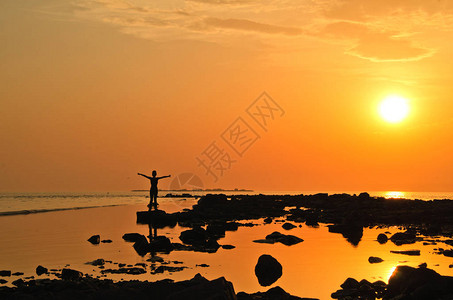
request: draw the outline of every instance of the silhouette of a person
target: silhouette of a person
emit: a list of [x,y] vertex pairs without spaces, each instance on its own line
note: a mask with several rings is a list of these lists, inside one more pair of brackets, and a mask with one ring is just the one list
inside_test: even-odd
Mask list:
[[157,208],[157,201],[158,189],[157,187],[159,179],[170,177],[171,177],[171,175],[156,177],[157,173],[154,169],[152,172],[152,177],[140,173],[136,173],[139,175],[145,177],[150,180],[151,185],[150,190],[150,202],[148,205],[149,210],[151,210],[151,207],[154,206],[156,210]]

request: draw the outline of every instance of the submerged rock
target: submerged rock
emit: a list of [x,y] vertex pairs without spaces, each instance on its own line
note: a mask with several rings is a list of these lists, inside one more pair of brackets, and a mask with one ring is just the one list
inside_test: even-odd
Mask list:
[[412,256],[419,256],[420,254],[420,250],[394,250],[392,251],[392,250],[390,251],[391,253],[400,254]]
[[378,235],[377,240],[380,244],[383,244],[387,243],[388,239],[387,235],[383,233],[382,233]]
[[276,259],[270,255],[265,254],[260,256],[257,263],[255,267],[255,274],[261,286],[268,286],[272,284],[278,280],[282,275],[282,267],[280,263]]
[[294,224],[287,222],[283,224],[282,227],[282,228],[286,230],[290,230],[297,227],[297,226],[294,225]]
[[254,242],[259,243],[268,243],[272,244],[278,242],[288,246],[294,245],[304,241],[304,240],[300,238],[293,235],[286,235],[276,231],[268,235],[267,235],[265,239],[258,240],[254,240]]
[[390,239],[395,245],[399,246],[405,244],[411,244],[415,243],[416,239],[416,235],[415,233],[406,231],[407,232],[399,232],[394,234]]

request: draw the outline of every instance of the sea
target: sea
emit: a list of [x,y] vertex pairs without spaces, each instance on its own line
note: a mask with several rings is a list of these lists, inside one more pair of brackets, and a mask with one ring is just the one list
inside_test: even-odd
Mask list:
[[[141,204],[147,204],[149,201],[148,191],[125,191],[121,192],[72,192],[10,193],[6,192],[0,193],[0,216],[28,214],[54,211],[84,209],[89,208]],[[188,194],[198,197],[210,193],[223,193],[227,195],[253,194],[282,195],[307,195],[325,192],[325,191],[244,191],[239,190],[237,191],[160,191],[159,196],[159,203],[163,202],[167,204],[175,202],[175,198],[188,198],[183,194]],[[376,191],[367,193],[374,197],[417,199],[426,201],[438,199],[453,199],[453,192],[418,192],[396,191]],[[352,194],[360,194],[360,191],[332,191],[328,194],[339,194],[343,193]],[[181,197],[164,197],[168,194]]]

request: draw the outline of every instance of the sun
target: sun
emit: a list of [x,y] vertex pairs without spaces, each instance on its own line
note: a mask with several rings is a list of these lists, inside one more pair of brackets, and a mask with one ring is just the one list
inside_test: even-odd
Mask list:
[[409,107],[408,100],[400,96],[394,95],[390,95],[383,99],[379,106],[379,112],[382,118],[386,121],[390,123],[396,123],[400,122],[406,118],[409,113]]

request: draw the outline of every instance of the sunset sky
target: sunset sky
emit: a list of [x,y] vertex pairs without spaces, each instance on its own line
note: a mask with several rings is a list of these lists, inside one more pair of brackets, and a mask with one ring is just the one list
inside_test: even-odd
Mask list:
[[[348,0],[184,0],[2,0],[0,6],[0,191],[11,192],[90,191],[118,191],[147,188],[150,184],[136,172],[148,174],[155,169],[159,175],[193,173],[200,177],[205,187],[248,188],[256,190],[343,191],[369,191],[386,190],[451,192],[453,188],[453,2],[446,0],[384,0],[378,1]],[[240,157],[221,137],[239,117],[259,136]],[[216,181],[197,161],[214,141],[234,162]],[[280,108],[264,129],[247,113],[247,109],[265,91]],[[379,113],[379,103],[390,94],[407,99],[409,113],[401,122],[389,123]],[[164,179],[159,188],[167,188],[172,179]]]

